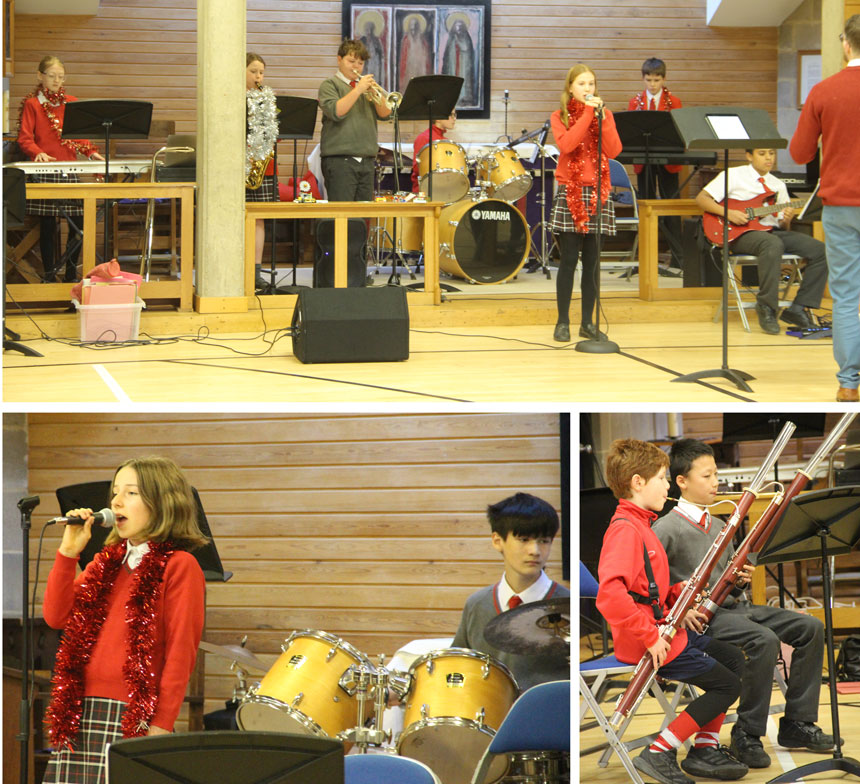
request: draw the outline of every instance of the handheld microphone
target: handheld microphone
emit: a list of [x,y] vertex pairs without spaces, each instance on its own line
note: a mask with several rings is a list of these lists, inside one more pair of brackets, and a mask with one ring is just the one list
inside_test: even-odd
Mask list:
[[[596,100],[597,96],[590,94],[586,94],[584,98],[585,102]],[[593,107],[595,112],[601,116],[603,112],[603,105],[597,107]]]
[[[107,526],[113,526],[116,520],[115,513],[109,508],[105,508],[91,516],[94,523]],[[48,521],[48,524],[75,525],[83,525],[85,521],[81,518],[72,516],[66,517],[57,517]]]

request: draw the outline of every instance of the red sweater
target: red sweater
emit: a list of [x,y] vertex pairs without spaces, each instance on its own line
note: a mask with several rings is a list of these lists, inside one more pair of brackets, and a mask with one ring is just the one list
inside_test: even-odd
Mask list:
[[803,107],[789,150],[796,163],[807,163],[815,157],[820,136],[822,143],[822,154],[819,195],[826,206],[860,206],[860,150],[856,135],[860,126],[860,66],[850,66],[815,85],[811,90]]
[[[18,143],[23,153],[32,161],[40,153],[44,152],[60,161],[73,161],[77,159],[77,154],[74,149],[61,143],[50,123],[36,96],[25,100],[21,115],[21,122]],[[65,105],[63,104],[51,108],[62,128],[64,119]],[[99,149],[87,140],[75,140],[87,147],[86,155],[90,156]],[[78,100],[73,96],[66,95],[66,100],[70,102]]]
[[[167,730],[172,730],[186,692],[189,677],[194,667],[205,616],[205,580],[201,569],[193,555],[184,551],[176,551],[168,562],[164,572],[162,593],[158,603],[156,638],[153,660],[158,686],[158,703],[151,724]],[[86,669],[85,678],[85,696],[112,698],[126,703],[129,697],[122,669],[126,659],[126,636],[125,605],[128,600],[134,573],[123,566],[120,570],[108,601],[108,613]],[[77,559],[64,556],[58,552],[47,582],[43,610],[45,621],[54,629],[64,628],[72,609],[75,588],[91,570],[93,562],[75,579]]]
[[[651,526],[657,515],[640,507],[628,500],[620,500],[604,538],[598,566],[599,588],[596,604],[598,609],[611,627],[616,656],[621,662],[637,664],[648,647],[658,641],[658,625],[650,605],[638,603],[628,594],[629,589],[648,597],[648,581],[643,562],[643,543],[647,548],[654,576],[664,608],[674,603],[685,583],[669,584],[670,576],[668,560],[664,549]],[[672,661],[687,645],[686,631],[680,629],[675,636],[665,663]]]
[[[628,111],[641,110],[649,111],[651,97],[647,90],[643,90],[632,97],[629,102],[628,107]],[[664,87],[660,105],[658,111],[670,111],[673,109],[682,108],[681,100]],[[663,167],[669,172],[676,173],[682,169],[682,165],[672,165],[667,164]],[[645,167],[638,164],[633,167],[636,174],[639,174]],[[671,102],[671,109],[668,103],[669,99]]]
[[[580,119],[568,128],[561,119],[561,111],[558,110],[551,115],[551,125],[556,143],[560,151],[560,155],[555,176],[558,181],[565,184],[575,184],[568,174],[568,167],[572,154],[580,144],[587,144],[581,184],[585,186],[596,185],[596,168],[593,161],[596,156],[596,146],[587,134],[594,116],[593,108],[587,105]],[[602,129],[602,154],[608,158],[615,158],[621,151],[622,145],[617,132],[612,112],[606,109]]]
[[[424,130],[416,138],[413,147],[413,164],[411,177],[412,179],[412,190],[417,193],[419,191],[418,172],[418,156],[422,148],[428,144],[428,139],[430,135],[429,130]],[[432,127],[432,140],[437,141],[445,138],[445,131],[434,124]]]

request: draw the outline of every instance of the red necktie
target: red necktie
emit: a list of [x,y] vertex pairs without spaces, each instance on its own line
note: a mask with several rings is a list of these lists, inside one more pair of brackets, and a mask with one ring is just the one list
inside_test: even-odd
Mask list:
[[519,606],[524,602],[519,595],[513,595],[508,601],[508,609],[510,610],[514,609]]
[[655,99],[651,96],[650,101],[649,110],[654,111],[652,110],[656,110],[656,103]]
[[356,86],[357,82],[354,80],[349,82],[351,88],[353,88]]
[[703,529],[707,529],[709,526],[709,513],[706,509],[703,514],[700,521],[700,525]]

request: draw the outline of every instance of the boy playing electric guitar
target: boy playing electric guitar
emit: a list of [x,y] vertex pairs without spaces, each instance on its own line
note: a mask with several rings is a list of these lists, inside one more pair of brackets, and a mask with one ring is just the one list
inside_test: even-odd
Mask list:
[[[697,203],[705,212],[722,218],[724,209],[722,202],[726,195],[730,201],[728,213],[730,236],[729,248],[731,253],[757,256],[759,282],[756,309],[761,329],[768,334],[779,334],[780,328],[777,320],[778,302],[778,289],[783,253],[794,254],[807,259],[802,282],[793,303],[781,313],[780,320],[807,330],[817,327],[808,310],[819,307],[827,276],[825,244],[809,236],[789,229],[796,211],[790,204],[786,185],[770,173],[776,161],[776,149],[746,150],[748,165],[731,168],[728,172],[728,194],[725,193],[724,173],[718,174],[696,197]],[[759,207],[763,197],[777,206],[784,206],[779,212],[766,215],[757,220],[749,217],[743,209],[732,209],[731,202],[750,202],[749,207]],[[718,229],[712,229],[710,239],[721,245],[722,225],[720,220]],[[755,221],[754,228],[737,233],[739,227],[745,227]]]

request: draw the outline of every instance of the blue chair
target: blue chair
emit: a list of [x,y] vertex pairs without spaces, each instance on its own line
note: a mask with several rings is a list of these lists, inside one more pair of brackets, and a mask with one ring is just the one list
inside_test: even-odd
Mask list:
[[429,767],[416,760],[385,754],[349,754],[344,759],[344,784],[441,784],[440,780]]
[[625,210],[616,215],[616,229],[620,232],[633,232],[633,242],[629,251],[621,253],[602,252],[602,257],[608,257],[617,256],[631,275],[635,271],[633,267],[638,267],[638,254],[639,222],[638,205],[635,191],[625,168],[619,161],[610,158],[609,163],[611,191],[610,196],[617,206],[633,209],[629,214]]
[[504,754],[512,758],[527,752],[530,757],[535,757],[534,752],[543,753],[561,752],[569,756],[570,746],[570,680],[542,683],[525,691],[516,701],[503,721],[476,769],[471,784],[483,784],[488,770],[495,756]]

